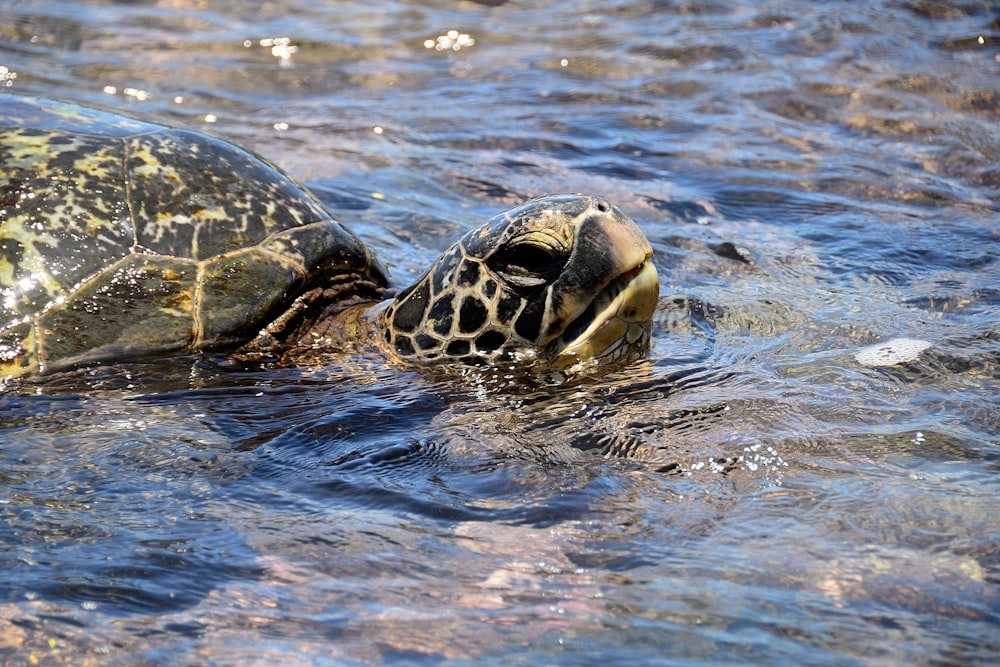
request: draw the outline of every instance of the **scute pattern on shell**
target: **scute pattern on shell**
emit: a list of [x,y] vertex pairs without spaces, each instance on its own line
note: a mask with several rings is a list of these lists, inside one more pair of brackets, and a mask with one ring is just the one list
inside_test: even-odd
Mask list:
[[190,131],[173,129],[68,104],[0,94],[0,376],[27,374],[90,361],[162,351],[230,344],[250,338],[313,274],[331,270],[367,272],[373,262],[364,244],[337,222],[301,187],[266,161],[226,142]]

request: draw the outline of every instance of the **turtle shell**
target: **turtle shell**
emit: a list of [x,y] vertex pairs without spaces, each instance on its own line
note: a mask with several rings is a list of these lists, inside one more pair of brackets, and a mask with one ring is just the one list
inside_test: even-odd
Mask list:
[[384,276],[361,241],[333,218],[308,192],[268,162],[229,143],[191,131],[160,126],[60,102],[4,94],[0,96],[0,377],[50,371],[90,362],[172,351],[233,345],[251,338],[293,299],[314,276],[326,272],[358,272],[384,283]]

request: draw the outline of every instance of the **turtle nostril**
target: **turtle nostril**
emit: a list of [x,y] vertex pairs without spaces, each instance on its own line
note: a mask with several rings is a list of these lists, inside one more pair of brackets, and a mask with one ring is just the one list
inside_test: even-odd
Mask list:
[[597,210],[603,213],[608,213],[611,211],[611,207],[610,203],[603,199],[594,199],[594,205]]

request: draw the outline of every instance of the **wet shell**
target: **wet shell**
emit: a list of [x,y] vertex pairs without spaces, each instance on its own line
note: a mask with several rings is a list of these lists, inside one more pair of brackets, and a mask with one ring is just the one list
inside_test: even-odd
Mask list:
[[310,194],[268,162],[226,142],[186,130],[165,127],[63,103],[11,95],[0,95],[0,378],[50,371],[78,364],[158,352],[235,344],[250,338],[318,272],[337,270],[365,272],[372,259],[362,242],[332,218]]

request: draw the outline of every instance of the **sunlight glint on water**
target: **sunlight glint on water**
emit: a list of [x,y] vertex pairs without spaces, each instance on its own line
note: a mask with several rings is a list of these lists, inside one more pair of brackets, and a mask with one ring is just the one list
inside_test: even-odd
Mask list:
[[556,191],[606,195],[638,221],[653,245],[662,287],[650,359],[598,380],[530,388],[490,374],[447,382],[348,353],[321,367],[260,369],[216,357],[143,363],[6,386],[0,403],[0,656],[15,664],[544,664],[991,664],[1000,659],[1000,601],[998,245],[1000,26],[989,2],[803,3],[311,3],[288,0],[275,3],[20,3],[0,5],[0,93],[49,96],[216,134],[265,156],[303,182],[388,263],[398,287],[406,286],[463,230],[523,199]]

